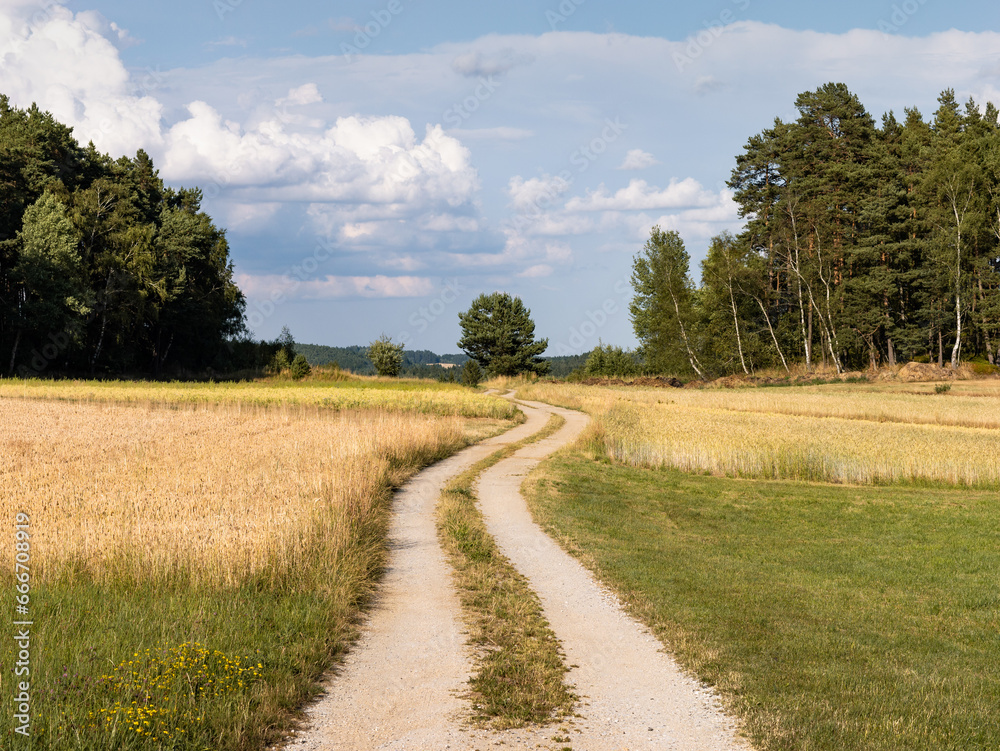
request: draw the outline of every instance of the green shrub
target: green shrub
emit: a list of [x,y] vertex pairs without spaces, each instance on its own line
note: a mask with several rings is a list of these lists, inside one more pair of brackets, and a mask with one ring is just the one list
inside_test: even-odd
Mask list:
[[481,368],[476,360],[472,359],[465,363],[462,369],[462,374],[461,379],[463,384],[470,387],[476,387],[482,379],[483,373]]
[[997,374],[1000,370],[998,367],[987,362],[979,360],[975,360],[973,361],[966,361],[966,365],[977,375],[981,375],[985,376]]
[[291,377],[296,380],[300,380],[311,373],[311,368],[304,355],[298,354],[291,363],[290,368]]
[[285,349],[281,348],[276,353],[269,364],[268,370],[273,373],[279,375],[291,367],[291,363],[289,360],[288,355]]
[[393,377],[398,376],[401,369],[403,358],[403,345],[392,342],[391,338],[383,334],[380,338],[370,344],[367,352],[367,356],[374,366],[378,375]]
[[598,346],[591,352],[584,369],[585,375],[598,377],[631,376],[638,374],[639,369],[637,361],[633,354],[618,346],[606,345],[599,342]]

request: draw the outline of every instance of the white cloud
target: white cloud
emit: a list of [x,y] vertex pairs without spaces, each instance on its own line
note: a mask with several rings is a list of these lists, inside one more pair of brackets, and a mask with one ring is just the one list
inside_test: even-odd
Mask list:
[[640,149],[632,149],[627,152],[622,164],[616,169],[623,170],[641,170],[660,163],[653,155]]
[[330,276],[320,279],[302,281],[285,275],[244,275],[237,275],[237,284],[252,299],[265,299],[277,292],[290,299],[311,300],[354,298],[398,298],[421,297],[432,293],[435,288],[434,281],[428,278],[412,276]]
[[249,203],[220,201],[217,210],[221,224],[231,230],[245,233],[265,229],[281,209],[282,204],[278,203],[251,202]]
[[539,264],[530,267],[519,273],[518,276],[524,278],[540,278],[549,276],[554,272],[554,268],[547,264]]
[[92,139],[98,147],[117,155],[134,153],[140,146],[152,151],[162,141],[159,126],[163,106],[151,96],[135,96],[129,74],[120,60],[118,49],[104,34],[127,40],[127,34],[94,12],[73,13],[59,4],[41,9],[34,3],[8,0],[0,13],[0,88],[16,105],[26,107],[36,103],[61,121],[74,126],[76,138],[85,144]]
[[590,192],[584,197],[575,197],[566,202],[566,211],[648,210],[653,209],[670,209],[713,206],[718,200],[717,195],[705,190],[693,177],[682,180],[672,179],[667,188],[661,190],[640,179],[632,179],[628,186],[620,189],[611,196],[603,183],[596,191]]
[[302,106],[319,103],[323,102],[323,98],[319,91],[317,84],[313,83],[308,83],[291,89],[286,97],[277,100],[276,105],[280,107],[285,105]]
[[459,141],[444,134],[440,126],[427,126],[423,140],[418,140],[407,119],[394,116],[365,118],[355,116],[340,118],[325,132],[313,133],[293,132],[279,119],[266,120],[248,131],[225,119],[206,102],[195,102],[188,106],[190,118],[174,125],[168,132],[162,172],[169,179],[206,181],[227,186],[253,189],[267,200],[432,205],[440,202],[454,207],[467,203],[478,189],[478,175],[470,163],[470,153]]
[[509,180],[507,191],[511,199],[510,206],[517,211],[530,214],[537,213],[553,203],[560,196],[570,189],[571,184],[565,177],[546,175],[539,178],[530,178],[526,180],[518,174]]

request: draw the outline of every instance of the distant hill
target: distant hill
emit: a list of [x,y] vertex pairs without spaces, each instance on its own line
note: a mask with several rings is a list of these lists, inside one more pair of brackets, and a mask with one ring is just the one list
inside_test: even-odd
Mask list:
[[573,370],[584,367],[590,354],[589,352],[579,355],[559,356],[546,358],[550,364],[550,375],[557,378],[564,378],[570,374]]
[[[335,363],[341,368],[361,375],[374,374],[374,367],[367,356],[367,346],[356,345],[345,347],[335,347],[322,345],[295,343],[296,352],[303,354],[311,366],[325,365]],[[440,367],[433,367],[437,363],[445,363],[461,365],[469,359],[466,354],[455,354],[439,355],[428,350],[404,350],[403,375],[427,377],[436,377],[444,370]]]
[[[296,352],[303,354],[311,366],[316,366],[337,363],[340,368],[362,375],[374,374],[374,367],[366,355],[367,346],[356,345],[345,347],[335,347],[322,345],[295,343]],[[469,359],[464,353],[439,355],[428,350],[404,350],[404,357],[402,375],[435,378],[445,371],[435,363],[443,363],[462,365]],[[579,355],[563,356],[546,358],[550,363],[550,375],[561,379],[575,369],[583,367],[590,353]]]

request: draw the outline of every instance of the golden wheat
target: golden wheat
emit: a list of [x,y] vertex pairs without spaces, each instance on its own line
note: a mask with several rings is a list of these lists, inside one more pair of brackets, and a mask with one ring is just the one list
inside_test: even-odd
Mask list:
[[[401,468],[452,450],[495,425],[449,417],[381,411],[341,412],[319,409],[219,406],[153,407],[132,405],[0,398],[0,514],[7,520],[20,511],[30,514],[35,577],[58,573],[70,560],[99,575],[118,565],[128,565],[136,574],[186,569],[209,581],[232,584],[268,568],[294,567],[301,546],[320,524],[324,535],[347,534],[349,515],[369,507]],[[13,571],[12,546],[0,546],[0,567]]]
[[672,466],[683,470],[752,477],[791,478],[848,483],[939,482],[962,485],[1000,485],[1000,400],[984,389],[980,396],[908,394],[882,387],[857,386],[787,388],[779,391],[743,389],[728,391],[603,388],[538,384],[520,389],[519,396],[584,409],[595,416],[605,451],[618,461],[645,466]]
[[211,384],[174,382],[82,381],[60,381],[0,379],[0,398],[37,398],[79,402],[103,402],[149,404],[230,404],[240,406],[303,406],[335,410],[386,409],[431,414],[510,419],[517,411],[507,400],[474,392],[459,386],[402,380],[387,381],[354,377],[346,382],[307,382],[267,381]]

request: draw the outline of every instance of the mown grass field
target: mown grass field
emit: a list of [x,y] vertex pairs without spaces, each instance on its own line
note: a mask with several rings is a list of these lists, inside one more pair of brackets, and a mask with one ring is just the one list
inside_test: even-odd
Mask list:
[[[595,416],[597,424],[585,443],[542,466],[525,487],[536,518],[620,593],[639,617],[651,625],[687,669],[718,688],[758,749],[799,750],[1000,749],[1000,727],[995,718],[1000,699],[1000,597],[1000,511],[994,478],[996,428],[965,426],[992,421],[1000,402],[995,382],[972,382],[935,395],[932,385],[823,387],[797,389],[709,391],[637,390],[533,385],[519,395],[584,408]],[[816,459],[811,465],[784,463],[775,458],[798,443],[807,445]],[[682,467],[669,447],[697,447],[703,462]],[[926,471],[909,472],[906,446],[925,451]],[[839,473],[846,464],[845,445],[859,474],[850,480]],[[730,463],[747,454],[760,462],[752,472]],[[752,418],[753,430],[734,431],[735,420]],[[912,442],[914,435],[932,436],[924,447]]]
[[236,386],[68,382],[56,383],[0,381],[0,505],[10,538],[0,545],[0,608],[6,615],[0,690],[6,704],[13,698],[14,516],[21,511],[31,518],[31,744],[14,734],[12,712],[0,712],[0,747],[14,749],[258,749],[282,736],[304,700],[317,691],[317,680],[353,638],[357,616],[384,564],[386,527],[392,488],[424,465],[511,424],[509,403],[464,389],[407,381],[395,388],[372,380],[348,385],[243,384]]

